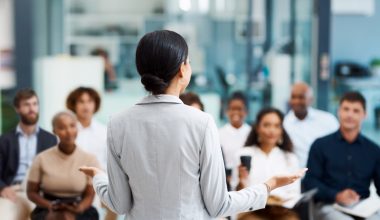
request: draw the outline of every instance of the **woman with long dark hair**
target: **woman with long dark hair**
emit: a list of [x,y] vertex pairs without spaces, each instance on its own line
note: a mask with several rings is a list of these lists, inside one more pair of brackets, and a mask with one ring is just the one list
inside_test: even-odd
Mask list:
[[179,96],[189,84],[192,71],[188,54],[188,47],[183,37],[172,31],[163,30],[147,33],[139,42],[136,52],[136,65],[143,85],[150,94],[134,106],[112,118],[108,125],[108,176],[97,169],[83,166],[81,170],[93,178],[94,188],[104,203],[119,214],[126,214],[127,220],[162,219],[168,220],[173,219],[212,219],[219,216],[225,216],[240,212],[264,208],[268,194],[272,189],[289,184],[300,178],[302,171],[288,176],[277,176],[257,185],[249,187],[238,192],[228,192],[226,186],[224,165],[216,126],[211,116],[190,106],[184,105]]
[[[239,183],[236,189],[241,189],[264,181],[272,176],[280,174],[289,174],[299,170],[299,163],[297,158],[293,151],[293,145],[288,135],[283,127],[283,116],[282,112],[274,108],[265,108],[259,112],[253,125],[250,133],[245,144],[245,148],[241,149],[238,154],[239,157],[247,156],[251,158],[249,171],[246,166],[239,165]],[[256,214],[271,219],[297,219],[297,215],[291,211],[283,207],[287,202],[300,196],[301,191],[299,179],[296,183],[273,190],[270,194],[267,207],[263,210],[256,212]],[[275,217],[277,213],[279,216]]]

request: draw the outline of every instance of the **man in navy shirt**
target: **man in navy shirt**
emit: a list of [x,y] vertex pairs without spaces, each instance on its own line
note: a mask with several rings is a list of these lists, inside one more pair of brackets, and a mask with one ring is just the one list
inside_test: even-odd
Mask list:
[[[316,211],[317,219],[324,220],[350,220],[355,218],[335,210],[332,206],[334,202],[347,206],[353,205],[361,199],[368,198],[370,193],[369,189],[372,179],[377,189],[377,194],[380,195],[380,147],[374,143],[360,133],[362,121],[366,118],[366,105],[364,97],[359,92],[348,92],[341,98],[338,113],[340,124],[339,130],[334,133],[318,139],[312,144],[308,160],[307,166],[309,170],[306,174],[303,183],[306,190],[318,188],[318,192],[315,197],[317,204]],[[380,219],[380,214],[378,213],[368,219]]]

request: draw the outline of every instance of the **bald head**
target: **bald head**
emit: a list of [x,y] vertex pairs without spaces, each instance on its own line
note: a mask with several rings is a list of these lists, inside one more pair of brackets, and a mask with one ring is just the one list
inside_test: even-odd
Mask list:
[[313,91],[309,85],[304,82],[299,82],[294,84],[293,83],[292,89],[292,93],[303,94],[306,98],[311,99],[313,98]]
[[53,131],[59,123],[63,118],[69,118],[76,122],[77,120],[76,116],[75,115],[75,114],[70,111],[63,111],[56,113],[52,120],[52,123]]
[[313,92],[309,85],[303,82],[299,82],[294,84],[291,91],[290,104],[290,105],[296,116],[297,117],[302,120],[306,117],[307,113],[307,108],[312,104],[313,98]]

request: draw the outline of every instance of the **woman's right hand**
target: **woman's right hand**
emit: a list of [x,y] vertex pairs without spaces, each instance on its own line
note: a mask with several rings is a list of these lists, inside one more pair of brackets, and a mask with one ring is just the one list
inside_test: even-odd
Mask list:
[[285,186],[294,182],[302,177],[308,169],[306,168],[304,168],[293,174],[289,175],[278,175],[271,178],[267,181],[265,183],[269,186],[270,190],[271,191],[275,189],[280,187]]
[[95,167],[83,166],[79,168],[79,171],[83,172],[83,173],[92,178],[96,175],[103,172],[101,169]]

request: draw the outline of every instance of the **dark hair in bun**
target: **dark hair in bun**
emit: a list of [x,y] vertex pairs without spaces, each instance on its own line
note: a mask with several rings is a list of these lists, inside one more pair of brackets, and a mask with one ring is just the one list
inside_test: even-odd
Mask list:
[[136,67],[141,77],[141,81],[147,91],[151,92],[155,95],[164,93],[168,86],[179,70],[182,63],[186,62],[188,55],[188,47],[186,42],[183,37],[175,32],[166,30],[159,30],[161,31],[156,31],[145,34],[139,42],[136,51]]

